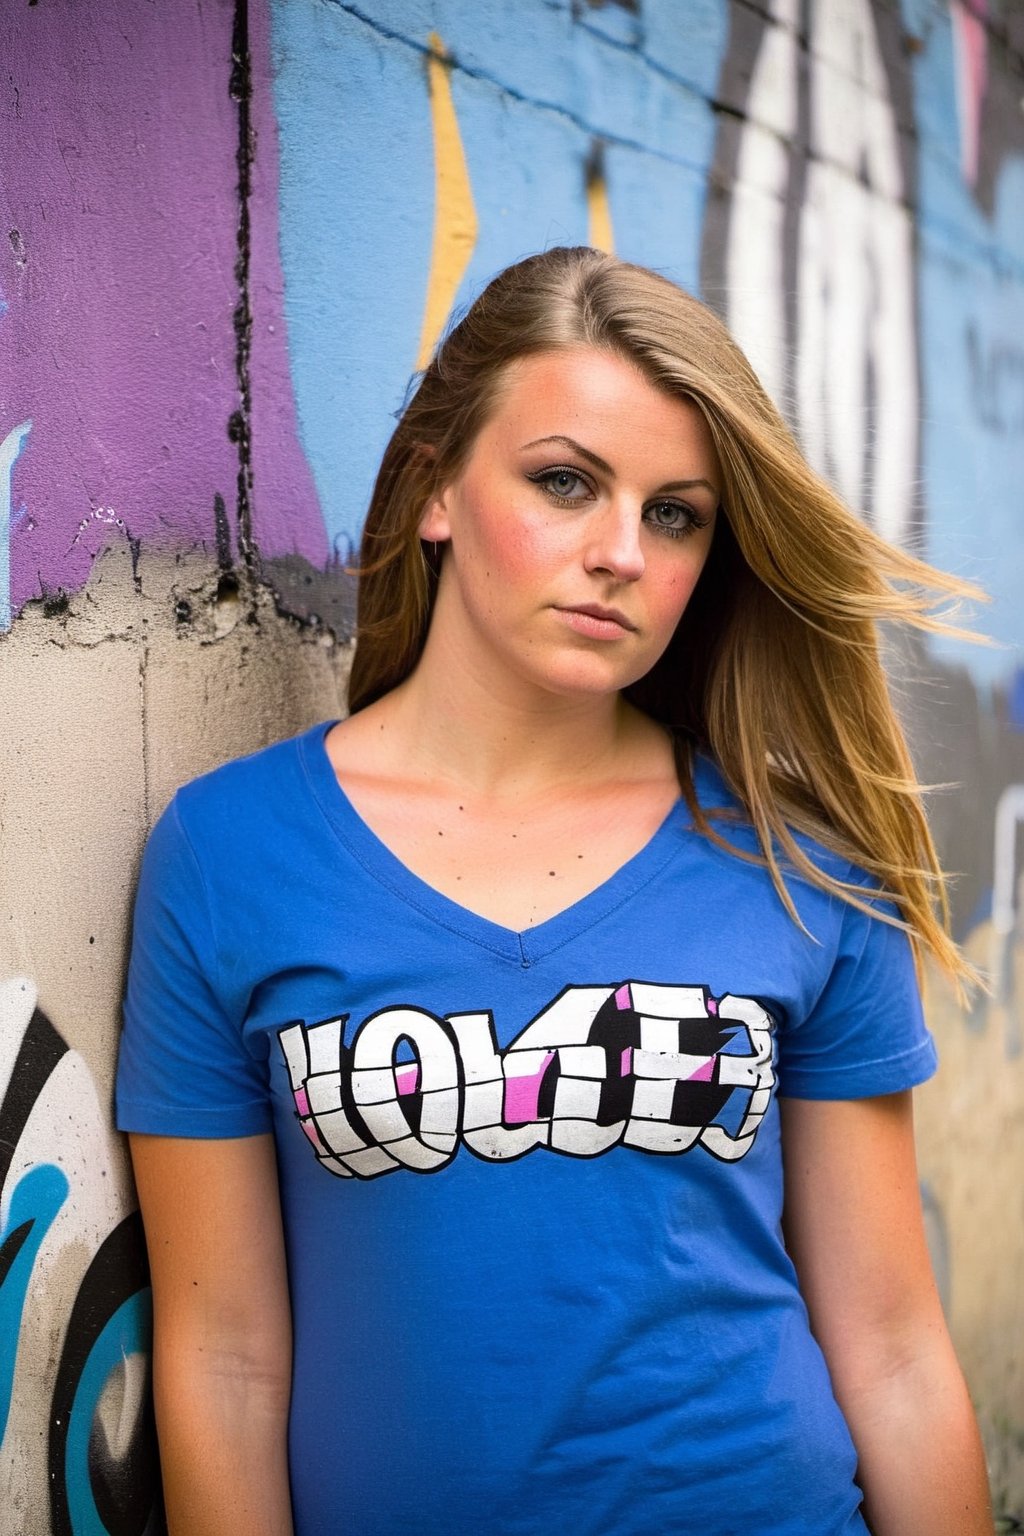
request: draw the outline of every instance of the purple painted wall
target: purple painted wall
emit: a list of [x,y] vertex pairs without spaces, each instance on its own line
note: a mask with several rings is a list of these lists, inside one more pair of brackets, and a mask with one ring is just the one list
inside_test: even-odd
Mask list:
[[9,599],[13,615],[29,600],[83,584],[97,550],[119,534],[153,545],[216,544],[214,495],[234,508],[238,459],[227,428],[238,401],[232,314],[236,304],[237,108],[229,93],[233,8],[229,0],[187,0],[164,6],[136,0],[82,7],[69,0],[26,7],[3,45],[10,95],[0,121],[0,295],[7,308],[0,316],[0,442],[18,423],[32,422],[12,474]]

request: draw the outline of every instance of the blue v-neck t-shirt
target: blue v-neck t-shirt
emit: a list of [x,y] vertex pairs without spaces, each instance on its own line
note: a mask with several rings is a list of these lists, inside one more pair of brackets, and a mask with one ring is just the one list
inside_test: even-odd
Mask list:
[[[296,1342],[289,1443],[296,1536],[564,1536],[864,1536],[854,1453],[781,1238],[782,1178],[777,1095],[842,1100],[895,1092],[925,1080],[935,1065],[904,934],[795,878],[790,887],[806,932],[789,918],[765,871],[697,834],[681,801],[646,846],[597,889],[549,920],[518,934],[465,909],[415,877],[362,822],[336,782],[320,726],[188,784],[166,810],[147,844],[137,902],[116,1097],[122,1129],[181,1137],[276,1136]],[[737,805],[712,763],[698,758],[695,790],[704,808]],[[808,846],[840,878],[867,879],[824,849]],[[748,826],[721,826],[739,847],[756,848]]]

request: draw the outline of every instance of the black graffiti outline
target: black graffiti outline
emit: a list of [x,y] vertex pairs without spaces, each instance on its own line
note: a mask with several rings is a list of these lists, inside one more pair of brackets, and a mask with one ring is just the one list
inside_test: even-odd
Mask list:
[[[127,1301],[150,1285],[140,1214],[136,1209],[109,1232],[93,1256],[80,1283],[67,1319],[50,1405],[46,1451],[52,1536],[75,1536],[66,1478],[66,1450],[76,1392],[92,1349],[109,1319]],[[88,1465],[90,1489],[100,1518],[110,1536],[163,1536],[165,1530],[152,1406],[147,1384],[143,1409],[133,1429],[125,1456],[116,1463],[104,1460],[95,1431],[90,1435]],[[0,1107],[0,1193],[6,1188],[14,1155],[35,1106],[54,1072],[71,1049],[42,1009],[35,1008],[25,1029]],[[0,1286],[32,1228],[32,1218],[8,1234],[0,1251]]]

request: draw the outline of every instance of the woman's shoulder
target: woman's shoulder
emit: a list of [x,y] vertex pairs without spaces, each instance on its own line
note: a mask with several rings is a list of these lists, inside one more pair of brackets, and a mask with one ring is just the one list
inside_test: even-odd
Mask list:
[[322,755],[322,741],[334,721],[327,721],[224,762],[186,782],[175,791],[161,820],[177,820],[188,828],[219,829],[221,836],[241,834],[248,816],[265,817],[282,804],[293,800],[296,788],[314,770],[318,754]]
[[[739,792],[731,785],[716,758],[704,748],[694,751],[692,759],[692,781],[695,800],[715,832],[744,857],[762,861],[763,851],[750,812]],[[814,868],[828,880],[864,893],[861,899],[895,916],[895,909],[875,876],[829,841],[825,835],[817,835],[787,823],[787,828],[796,846]],[[783,849],[775,848],[784,879],[795,901],[800,893],[803,902],[834,904],[836,898],[812,880],[807,872],[794,866]],[[766,880],[771,878],[763,864],[760,870]]]

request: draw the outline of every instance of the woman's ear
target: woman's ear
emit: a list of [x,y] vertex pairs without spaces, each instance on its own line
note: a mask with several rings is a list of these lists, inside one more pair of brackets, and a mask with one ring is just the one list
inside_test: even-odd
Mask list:
[[[447,488],[440,490],[427,501],[418,527],[418,536],[422,541],[436,543],[451,538],[446,505]],[[416,444],[413,450],[413,458],[419,466],[434,465],[437,456],[435,446],[421,442]]]
[[447,506],[447,491],[441,491],[428,502],[420,521],[418,529],[419,538],[424,541],[438,543],[449,540],[451,536],[450,522]]

